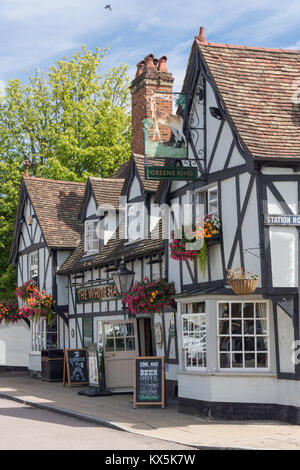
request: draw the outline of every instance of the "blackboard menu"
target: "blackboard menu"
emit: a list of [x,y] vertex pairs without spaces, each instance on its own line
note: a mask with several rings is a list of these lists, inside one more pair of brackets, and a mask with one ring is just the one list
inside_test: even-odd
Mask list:
[[66,377],[67,375],[68,386],[77,385],[88,384],[88,380],[87,351],[86,349],[65,349],[64,373],[63,384],[64,386],[66,381]]
[[164,357],[159,357],[155,356],[153,357],[141,357],[135,358],[134,379],[134,408],[138,405],[146,405],[159,404],[164,408],[165,403],[164,394]]

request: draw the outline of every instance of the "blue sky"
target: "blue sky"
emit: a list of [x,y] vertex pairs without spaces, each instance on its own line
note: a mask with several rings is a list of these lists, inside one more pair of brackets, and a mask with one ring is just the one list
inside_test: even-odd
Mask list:
[[[31,74],[37,66],[43,71],[56,60],[65,55],[69,57],[84,44],[93,50],[96,46],[110,46],[107,62],[107,66],[118,66],[122,61],[130,65],[130,77],[134,76],[136,63],[152,51],[157,57],[167,54],[169,70],[175,78],[175,90],[180,90],[192,42],[202,24],[205,28],[205,34],[208,41],[256,46],[300,49],[300,0],[124,0],[0,0],[0,89],[4,86],[8,79],[17,77],[25,81],[24,70]],[[106,4],[111,4],[112,12],[104,8]]]

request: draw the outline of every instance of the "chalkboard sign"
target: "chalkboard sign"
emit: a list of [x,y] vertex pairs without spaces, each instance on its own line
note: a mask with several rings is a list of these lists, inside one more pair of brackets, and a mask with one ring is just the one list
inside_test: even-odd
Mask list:
[[66,349],[65,352],[64,364],[63,385],[65,385],[66,379],[67,375],[68,386],[71,387],[71,385],[79,385],[88,384],[88,358],[86,349]]
[[139,357],[135,358],[134,377],[134,401],[133,405],[135,409],[137,405],[161,405],[163,409],[165,405],[164,374],[164,357],[159,357],[156,356],[152,357]]

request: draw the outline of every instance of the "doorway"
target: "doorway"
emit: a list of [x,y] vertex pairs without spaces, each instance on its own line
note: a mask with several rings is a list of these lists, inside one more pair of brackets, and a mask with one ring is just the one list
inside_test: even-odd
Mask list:
[[104,363],[105,369],[106,384],[108,389],[121,390],[129,390],[133,388],[134,359],[138,354],[137,327],[136,320],[134,319],[126,320],[114,320],[99,322],[99,326],[103,340]]
[[147,317],[148,318],[142,317],[144,318],[138,318],[137,320],[138,324],[139,344],[139,348],[140,356],[152,356],[154,355],[153,344],[152,329],[151,318]]

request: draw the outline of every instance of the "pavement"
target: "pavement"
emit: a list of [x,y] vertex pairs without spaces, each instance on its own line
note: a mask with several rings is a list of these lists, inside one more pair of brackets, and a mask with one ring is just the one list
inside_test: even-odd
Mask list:
[[219,421],[208,419],[204,419],[178,412],[175,405],[170,405],[163,409],[155,406],[139,406],[133,410],[133,394],[119,394],[101,397],[90,397],[77,394],[83,387],[65,387],[60,383],[48,383],[24,374],[0,373],[0,398],[8,399],[34,407],[54,412],[106,427],[189,446],[204,450],[228,449],[275,450],[300,450],[300,426],[277,422],[255,421]]

